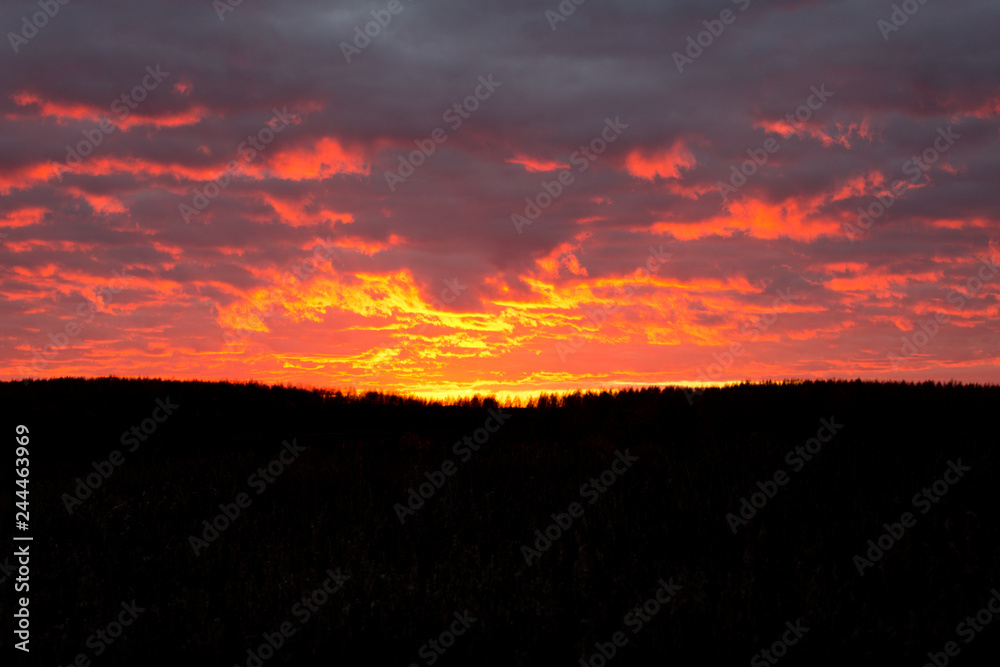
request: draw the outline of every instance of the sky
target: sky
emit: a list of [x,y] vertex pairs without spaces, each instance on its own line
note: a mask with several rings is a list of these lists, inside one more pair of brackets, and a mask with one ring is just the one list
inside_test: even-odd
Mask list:
[[1000,221],[1000,5],[994,2],[746,0],[701,2],[476,0],[272,1],[175,0],[158,2],[37,0],[0,6],[0,378],[125,375],[193,379],[234,379],[418,393],[523,392],[774,379],[851,378],[995,382],[999,376]]

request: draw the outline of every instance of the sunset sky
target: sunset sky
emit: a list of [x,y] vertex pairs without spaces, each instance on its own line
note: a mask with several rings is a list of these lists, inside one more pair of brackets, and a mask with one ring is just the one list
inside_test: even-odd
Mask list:
[[1000,7],[996,2],[747,0],[702,2],[476,0],[164,2],[35,0],[0,4],[0,360],[0,378],[121,375],[244,380],[415,392],[527,392],[674,383],[829,377],[994,382],[998,379],[1000,266]]

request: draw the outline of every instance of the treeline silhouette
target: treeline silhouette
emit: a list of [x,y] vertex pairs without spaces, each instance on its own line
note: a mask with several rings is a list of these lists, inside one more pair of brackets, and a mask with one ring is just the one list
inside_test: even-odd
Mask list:
[[[673,386],[541,395],[519,406],[484,395],[448,403],[392,394],[265,385],[119,378],[63,379],[0,383],[6,428],[25,423],[31,429],[33,549],[32,580],[38,660],[67,665],[122,601],[134,598],[150,611],[100,658],[101,664],[162,664],[175,658],[207,657],[221,664],[247,664],[247,651],[286,620],[293,604],[323,581],[326,569],[340,567],[353,578],[265,664],[427,664],[418,649],[446,629],[453,612],[467,609],[479,619],[438,664],[577,665],[626,628],[623,617],[669,577],[684,588],[618,652],[613,664],[742,664],[781,637],[786,622],[802,618],[809,631],[781,664],[921,664],[956,636],[956,624],[981,610],[1000,581],[997,422],[1000,388],[994,385],[848,381],[775,382],[706,389],[695,395]],[[911,499],[958,460],[971,469],[861,577],[853,559],[913,506]],[[218,537],[196,557],[188,540],[248,487],[248,477],[272,461],[292,439],[305,449]],[[69,514],[64,499],[85,478],[167,399],[178,408]],[[585,512],[529,566],[521,552],[575,500]],[[791,477],[735,534],[727,517],[780,469]],[[591,504],[582,500],[580,486],[602,475],[625,449],[638,460]],[[395,510],[447,460],[457,467],[404,523]],[[787,454],[816,436],[823,419],[844,425],[799,471],[788,465]],[[995,657],[1000,635],[991,625],[954,660],[977,666]],[[477,432],[494,413],[506,422],[466,461],[454,446]],[[13,497],[0,497],[0,516],[13,516]]]

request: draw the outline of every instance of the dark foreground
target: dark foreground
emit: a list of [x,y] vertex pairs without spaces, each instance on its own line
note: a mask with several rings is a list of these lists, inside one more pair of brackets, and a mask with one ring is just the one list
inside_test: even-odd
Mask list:
[[[260,386],[120,380],[59,380],[0,384],[11,481],[17,424],[30,430],[30,593],[15,593],[14,485],[1,498],[2,664],[163,665],[202,655],[218,665],[727,665],[974,665],[995,664],[1000,646],[1000,569],[998,388],[839,382],[738,387],[704,392],[690,404],[682,390],[648,390],[567,398],[564,404],[498,409],[493,403],[444,406],[382,395],[342,396]],[[14,649],[14,611],[20,596],[30,595],[30,655]]]

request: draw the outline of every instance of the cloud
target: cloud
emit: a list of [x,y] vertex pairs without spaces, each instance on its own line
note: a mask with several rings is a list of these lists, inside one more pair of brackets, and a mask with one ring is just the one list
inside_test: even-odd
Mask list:
[[[118,1],[68,4],[20,48],[0,49],[0,195],[1,375],[16,377],[116,271],[126,266],[137,278],[37,374],[135,373],[184,377],[239,377],[408,389],[437,387],[524,388],[690,380],[786,287],[803,296],[735,362],[725,379],[836,376],[892,377],[886,356],[926,313],[949,306],[946,296],[997,247],[996,181],[1000,175],[1000,55],[994,29],[1000,10],[989,2],[927,3],[886,41],[876,23],[892,9],[858,0],[719,3],[588,2],[552,30],[542,5],[526,1],[408,3],[348,64],[341,50],[383,5],[319,2],[240,4],[221,21],[210,3],[191,0],[155,5]],[[986,285],[927,348],[907,377],[995,379],[998,281]],[[671,57],[726,7],[738,17],[681,73]],[[567,169],[573,182],[519,235],[510,218]],[[583,171],[572,157],[598,136],[607,118],[620,118],[629,128]],[[240,319],[278,293],[282,303],[236,350],[225,342]],[[661,243],[672,258],[625,300],[613,294]],[[862,238],[844,232],[900,179],[906,186]],[[444,133],[406,180],[390,190],[384,175],[429,141],[439,127]],[[338,255],[289,285],[281,278],[326,242]],[[16,33],[36,3],[16,1],[0,7],[0,25]],[[778,146],[723,198],[719,189],[766,145]],[[961,136],[946,151],[912,172],[944,127]],[[297,118],[248,156],[277,109]],[[208,203],[186,222],[179,209],[199,193]],[[554,348],[574,335],[587,342],[562,360]],[[482,76],[502,84],[472,105]],[[454,280],[469,287],[450,302],[439,297]],[[617,305],[599,328],[587,313]],[[149,67],[169,74],[153,87]],[[833,93],[816,108],[818,86]]]

